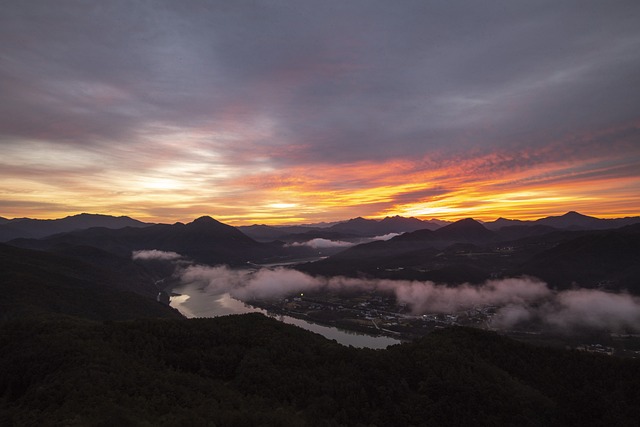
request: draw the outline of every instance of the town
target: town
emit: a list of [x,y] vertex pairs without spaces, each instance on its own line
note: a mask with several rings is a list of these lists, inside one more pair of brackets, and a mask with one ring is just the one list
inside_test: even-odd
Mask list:
[[538,344],[607,355],[613,355],[632,358],[640,358],[640,334],[626,333],[611,333],[607,331],[591,331],[580,334],[566,335],[545,329],[536,324],[527,324],[515,329],[506,330],[498,327],[500,307],[494,305],[478,306],[448,313],[413,314],[406,304],[398,303],[393,295],[374,291],[364,291],[351,294],[347,297],[342,293],[313,291],[309,293],[301,293],[282,298],[263,299],[247,301],[247,304],[264,309],[271,315],[275,317],[282,315],[303,319],[315,323],[364,334],[375,335],[384,335],[407,341],[423,336],[434,330],[452,326],[464,326],[494,331],[518,340]]

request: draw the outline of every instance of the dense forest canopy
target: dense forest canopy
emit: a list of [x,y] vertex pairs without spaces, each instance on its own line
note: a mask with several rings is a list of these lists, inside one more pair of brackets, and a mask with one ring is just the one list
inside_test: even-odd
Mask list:
[[48,320],[26,319],[3,322],[0,335],[0,423],[4,425],[285,425],[367,425],[633,425],[640,416],[640,362],[575,352],[529,346],[491,333],[461,327],[439,331],[415,342],[393,346],[384,351],[345,347],[313,333],[255,314],[204,319],[144,320],[117,322],[97,322],[63,317]]

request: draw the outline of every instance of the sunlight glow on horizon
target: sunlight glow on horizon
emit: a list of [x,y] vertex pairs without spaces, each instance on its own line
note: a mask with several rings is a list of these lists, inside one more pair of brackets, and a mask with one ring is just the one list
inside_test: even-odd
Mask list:
[[186,223],[206,214],[230,225],[271,224],[303,224],[400,215],[451,221],[471,217],[487,222],[496,218],[533,219],[575,211],[598,217],[640,216],[640,97],[634,92],[640,71],[640,27],[634,19],[640,12],[640,2],[604,3],[584,9],[577,0],[564,5],[505,5],[501,1],[465,4],[465,14],[453,3],[342,2],[339,14],[330,3],[316,2],[301,8],[290,2],[226,2],[224,6],[162,2],[111,3],[97,10],[91,2],[7,2],[0,13],[0,85],[0,217],[53,219],[80,213],[123,215],[149,222]]
[[[21,193],[13,192],[12,197],[23,201],[19,210],[0,213],[4,217],[58,218],[83,212],[130,216],[143,221],[168,223],[189,222],[202,215],[208,215],[231,225],[250,225],[256,223],[278,225],[338,221],[356,217],[379,218],[398,215],[429,220],[433,218],[451,221],[470,217],[487,222],[501,217],[528,220],[566,213],[571,210],[605,218],[640,215],[640,209],[632,196],[640,187],[640,178],[601,179],[576,185],[564,178],[564,164],[552,165],[523,172],[505,172],[471,175],[481,162],[474,158],[470,163],[461,162],[444,168],[425,170],[410,162],[358,163],[351,165],[309,165],[304,168],[290,168],[285,175],[279,172],[249,174],[244,177],[222,180],[214,189],[199,174],[170,177],[132,176],[125,180],[111,181],[105,176],[94,183],[88,182],[73,188],[50,182],[45,194],[40,182],[10,181],[14,186],[24,188]],[[546,182],[547,177],[556,174],[562,179],[557,183]],[[530,177],[541,176],[540,185]],[[29,208],[42,203],[42,208]],[[351,186],[343,188],[347,180]]]

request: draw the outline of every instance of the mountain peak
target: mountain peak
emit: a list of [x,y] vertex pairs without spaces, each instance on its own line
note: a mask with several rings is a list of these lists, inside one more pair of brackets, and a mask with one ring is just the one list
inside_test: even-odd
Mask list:
[[210,216],[205,215],[198,218],[194,220],[191,224],[219,224],[221,223]]
[[595,218],[580,213],[575,211],[570,211],[560,217],[567,218]]
[[445,227],[446,228],[451,228],[449,229],[458,228],[465,228],[472,227],[476,228],[480,227],[485,228],[481,223],[476,220],[472,218],[464,218],[466,219],[459,220]]
[[494,234],[479,222],[471,218],[467,218],[455,222],[439,229],[435,231],[440,237],[453,240],[454,239],[461,241],[459,242],[476,241],[490,239],[494,237]]
[[361,223],[371,221],[359,216],[355,218],[353,218],[347,221],[349,223]]
[[604,221],[597,218],[581,214],[575,211],[570,211],[565,214],[560,216],[551,216],[534,221],[539,224],[547,225],[559,228],[590,228],[597,227]]

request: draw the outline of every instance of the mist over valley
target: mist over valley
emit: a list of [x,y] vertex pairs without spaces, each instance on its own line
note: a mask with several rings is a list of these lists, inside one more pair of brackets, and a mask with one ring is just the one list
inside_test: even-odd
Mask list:
[[[452,223],[418,220],[414,218],[388,217],[381,220],[358,218],[329,225],[299,228],[258,226],[235,228],[205,216],[185,224],[147,224],[130,221],[138,226],[107,227],[114,221],[107,216],[81,215],[88,229],[77,225],[74,230],[33,239],[19,237],[6,243],[11,247],[63,256],[94,267],[96,272],[115,270],[113,276],[129,270],[129,281],[139,281],[129,290],[150,297],[171,293],[182,287],[194,286],[215,297],[222,294],[275,311],[369,333],[413,337],[422,335],[437,326],[460,324],[501,331],[518,330],[555,332],[567,335],[584,330],[619,333],[637,333],[639,328],[640,260],[640,218],[605,220],[570,212],[565,215],[533,221],[500,220],[482,223],[469,218]],[[45,223],[54,231],[75,218],[71,217]],[[334,309],[347,306],[345,318],[320,312]],[[372,310],[369,306],[373,299],[385,299],[384,309]],[[280,232],[266,239],[265,229]],[[404,321],[415,324],[401,327]]]
[[[128,403],[88,405],[81,412],[56,405],[30,412],[63,421],[77,415],[85,420],[113,419],[107,413],[120,410],[125,420],[151,420],[172,425],[174,420],[241,420],[270,419],[269,424],[316,425],[311,419],[334,420],[333,411],[316,413],[318,405],[347,413],[337,416],[349,426],[356,418],[389,422],[401,412],[419,424],[428,419],[446,426],[451,420],[471,420],[490,408],[496,419],[504,419],[514,406],[531,405],[523,419],[582,419],[584,404],[554,409],[576,390],[572,385],[555,392],[557,375],[537,370],[560,365],[564,385],[586,380],[584,394],[637,396],[640,307],[638,269],[640,254],[640,217],[604,223],[571,213],[546,223],[510,222],[481,223],[470,219],[434,225],[431,221],[416,229],[417,221],[360,219],[304,230],[273,227],[283,234],[255,239],[240,230],[205,216],[188,223],[112,226],[97,215],[91,227],[59,232],[55,220],[46,224],[54,234],[37,238],[19,237],[0,244],[1,302],[0,366],[24,366],[29,376],[15,376],[10,369],[0,379],[5,398],[2,408],[9,420],[25,420],[24,404],[34,407],[38,390],[53,387],[51,398],[84,403],[90,396],[116,393],[111,383],[116,380],[119,395],[129,396]],[[635,399],[628,396],[626,405],[606,396],[590,419],[623,420],[634,417]],[[175,393],[190,399],[179,406],[161,397]],[[505,394],[497,401],[478,390],[488,387]],[[206,410],[207,405],[222,405],[234,400],[237,409]],[[484,397],[470,407],[459,393]],[[143,396],[152,412],[145,412],[134,396]],[[602,409],[616,404],[621,410],[609,416]],[[450,406],[451,410],[436,409],[426,400]],[[423,362],[439,371],[439,375],[422,370]],[[367,409],[367,402],[379,402],[380,409]],[[110,382],[102,381],[102,369],[109,371]],[[421,407],[408,402],[427,398]],[[444,374],[447,391],[438,388]],[[281,405],[276,413],[263,405]],[[384,400],[376,394],[384,386]]]

